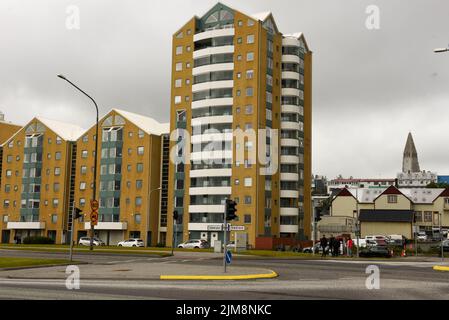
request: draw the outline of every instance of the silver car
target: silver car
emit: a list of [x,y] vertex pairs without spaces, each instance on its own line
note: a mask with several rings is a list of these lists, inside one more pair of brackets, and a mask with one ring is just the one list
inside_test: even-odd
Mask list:
[[[90,246],[90,244],[91,238],[87,237],[81,237],[78,244],[81,246]],[[105,246],[105,244],[101,239],[97,238],[93,238],[93,245],[96,246]]]
[[205,240],[191,240],[187,241],[178,245],[178,248],[191,249],[206,249],[210,248],[210,247],[209,243]]

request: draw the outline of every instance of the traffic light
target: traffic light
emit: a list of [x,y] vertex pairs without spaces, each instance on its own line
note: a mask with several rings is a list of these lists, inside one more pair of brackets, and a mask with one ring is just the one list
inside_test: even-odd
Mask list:
[[237,208],[237,204],[235,201],[231,200],[226,200],[226,221],[230,221],[235,220],[238,218],[236,214],[237,211],[236,206]]
[[174,211],[173,214],[173,220],[177,222],[179,217],[179,215],[177,211]]
[[75,208],[75,213],[74,220],[76,220],[82,217],[83,216],[82,214],[82,210],[78,208]]
[[98,211],[92,211],[91,215],[90,219],[91,217],[91,226],[97,226],[98,224]]

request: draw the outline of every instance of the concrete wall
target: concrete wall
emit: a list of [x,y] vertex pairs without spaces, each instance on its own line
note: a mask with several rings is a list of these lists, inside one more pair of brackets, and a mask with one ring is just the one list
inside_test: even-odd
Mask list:
[[409,239],[413,238],[412,233],[412,223],[404,223],[382,222],[361,222],[361,228],[362,238],[371,235],[388,235],[399,234],[404,236]]

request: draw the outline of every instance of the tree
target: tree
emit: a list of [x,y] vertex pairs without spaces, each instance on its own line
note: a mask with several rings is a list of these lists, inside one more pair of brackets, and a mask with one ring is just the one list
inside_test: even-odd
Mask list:
[[449,188],[449,184],[447,183],[437,183],[433,182],[429,184],[426,188],[433,189],[442,188],[446,189],[444,188]]

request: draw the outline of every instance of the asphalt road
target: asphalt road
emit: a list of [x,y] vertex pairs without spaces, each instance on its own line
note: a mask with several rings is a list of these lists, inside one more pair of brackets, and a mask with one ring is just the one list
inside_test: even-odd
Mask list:
[[[258,259],[238,257],[229,268],[236,266],[266,268],[276,271],[280,275],[278,279],[268,280],[242,281],[211,281],[201,282],[185,281],[181,282],[152,280],[121,280],[119,273],[116,280],[81,280],[81,290],[66,290],[65,281],[59,280],[27,279],[10,279],[0,276],[0,299],[170,299],[203,300],[252,300],[291,299],[295,300],[308,299],[376,299],[449,299],[449,273],[433,272],[431,263],[383,261],[350,262]],[[182,270],[183,265],[201,266],[206,265],[217,265],[217,270],[221,270],[221,259],[191,253],[168,258],[107,254],[96,255],[78,254],[74,258],[98,265],[114,265],[125,269],[136,262],[152,264],[162,262],[175,264]],[[368,276],[365,269],[370,265],[377,265],[380,271],[380,290],[367,290],[366,283]],[[43,253],[0,250],[0,256],[16,256],[66,258],[60,253]],[[34,269],[30,269],[26,272],[32,275]]]

